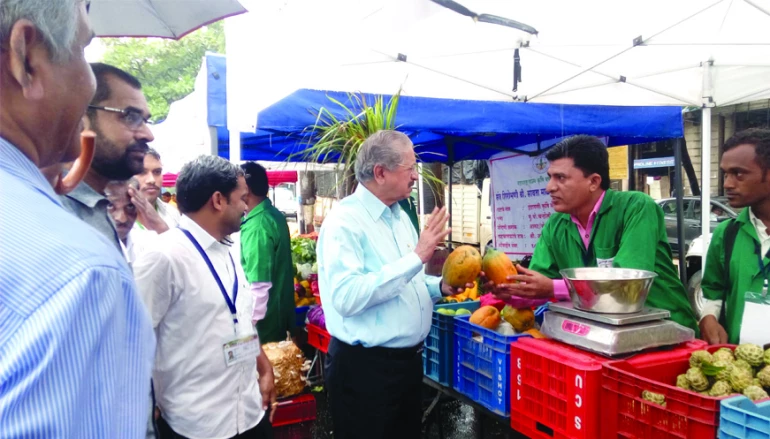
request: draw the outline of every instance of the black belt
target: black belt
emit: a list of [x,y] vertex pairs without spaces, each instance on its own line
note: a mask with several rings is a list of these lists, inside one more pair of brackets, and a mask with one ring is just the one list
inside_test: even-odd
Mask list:
[[355,345],[351,345],[343,342],[336,338],[332,337],[329,348],[330,352],[333,356],[336,350],[337,352],[344,351],[354,353],[358,353],[375,357],[399,359],[410,359],[417,355],[421,355],[423,350],[423,342],[413,347],[400,348],[376,347],[365,347],[359,344]]

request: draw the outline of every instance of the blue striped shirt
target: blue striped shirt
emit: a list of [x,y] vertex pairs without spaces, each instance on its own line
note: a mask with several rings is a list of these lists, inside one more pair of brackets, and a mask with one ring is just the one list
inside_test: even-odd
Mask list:
[[0,138],[0,438],[144,438],[149,408],[147,395],[155,343],[149,317],[140,300],[130,271],[124,259],[105,237],[64,209],[55,193],[35,165],[4,139]]

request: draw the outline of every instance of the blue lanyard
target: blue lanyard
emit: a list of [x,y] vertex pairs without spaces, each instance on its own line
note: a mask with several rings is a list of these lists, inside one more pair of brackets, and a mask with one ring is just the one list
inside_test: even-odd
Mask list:
[[238,282],[237,273],[232,256],[229,254],[233,268],[234,281],[233,286],[232,301],[230,298],[225,289],[223,284],[210,259],[198,242],[189,231],[188,231],[180,227],[178,228],[186,235],[196,248],[207,265],[216,282],[219,287],[221,292],[232,315],[234,324],[238,324],[237,313],[235,302],[237,297],[238,287]]

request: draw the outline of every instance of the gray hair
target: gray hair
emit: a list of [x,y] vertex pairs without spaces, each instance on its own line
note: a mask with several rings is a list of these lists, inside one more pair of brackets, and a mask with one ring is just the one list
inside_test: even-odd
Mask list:
[[77,30],[78,6],[82,0],[0,0],[0,43],[4,44],[8,42],[13,24],[22,19],[26,19],[32,22],[40,33],[47,47],[54,62],[61,62],[70,60]]
[[391,171],[395,169],[398,165],[402,164],[402,149],[397,146],[412,148],[414,146],[408,136],[400,132],[392,130],[381,130],[369,136],[364,142],[359,149],[354,167],[356,178],[359,183],[363,183],[374,179],[374,166],[380,165]]

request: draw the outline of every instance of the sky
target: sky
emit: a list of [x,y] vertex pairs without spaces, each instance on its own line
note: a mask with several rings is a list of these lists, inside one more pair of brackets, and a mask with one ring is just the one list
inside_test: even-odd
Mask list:
[[90,44],[85,50],[85,58],[89,63],[93,62],[97,62],[101,61],[104,54],[105,49],[104,45],[99,38],[94,38]]

